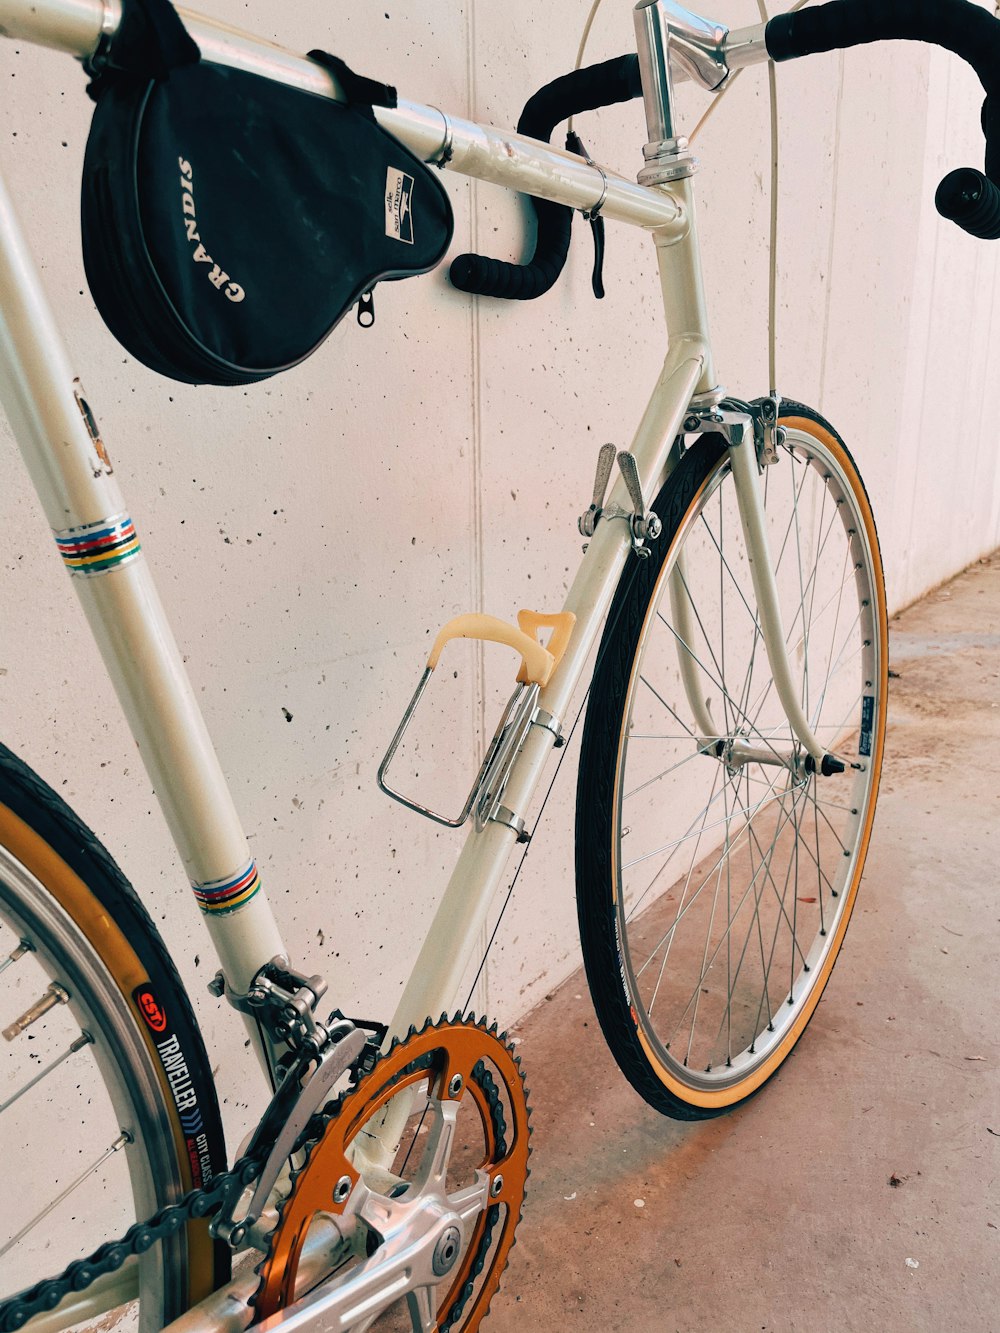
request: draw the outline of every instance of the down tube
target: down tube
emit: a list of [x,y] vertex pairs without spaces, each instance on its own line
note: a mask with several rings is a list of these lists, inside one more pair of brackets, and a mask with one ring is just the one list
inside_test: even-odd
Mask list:
[[[400,1036],[429,1016],[436,1017],[454,1007],[460,984],[517,835],[504,824],[493,822],[469,834],[397,1008],[388,1034]],[[562,661],[539,699],[539,706],[559,720],[564,717],[608,610],[631,547],[628,525],[619,518],[600,522],[562,608],[576,615],[574,632]],[[669,349],[664,368],[632,445],[647,495],[666,474],[668,456],[706,362],[704,347],[694,338],[678,338]],[[553,745],[554,736],[547,728],[531,726],[505,787],[504,805],[523,818]],[[620,479],[610,498],[626,509],[631,508],[624,485]],[[386,1141],[392,1136],[387,1124]]]

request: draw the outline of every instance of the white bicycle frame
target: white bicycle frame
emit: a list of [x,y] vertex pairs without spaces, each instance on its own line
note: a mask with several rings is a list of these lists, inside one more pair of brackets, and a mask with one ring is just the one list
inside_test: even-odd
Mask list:
[[[130,724],[232,990],[245,993],[262,966],[285,951],[225,782],[94,419],[78,385],[5,187],[0,179],[0,398]],[[381,124],[423,159],[461,173],[646,229],[656,246],[668,335],[664,366],[631,445],[643,496],[656,495],[677,458],[674,445],[691,410],[720,400],[710,348],[690,172],[656,169],[685,146],[675,138],[670,105],[671,74],[720,87],[729,69],[767,59],[762,26],[731,34],[663,0],[643,0],[635,11],[649,135],[645,184],[636,184],[566,152],[408,102],[375,111]],[[513,820],[490,819],[470,832],[389,1028],[392,1034],[452,1008],[466,966],[556,737],[552,725],[531,725],[509,771],[502,801]],[[609,518],[599,522],[562,609],[577,618],[567,649],[537,704],[556,722],[565,716],[632,549],[631,525]],[[757,453],[751,435],[730,449],[766,649],[780,698],[802,746],[819,762],[825,752],[812,735],[793,691],[761,508]],[[118,28],[119,0],[0,0],[0,33],[86,58]],[[183,11],[185,23],[207,60],[239,67],[321,96],[339,99],[340,91],[325,69],[270,44]],[[697,718],[703,717],[698,681],[692,667],[684,679]],[[609,499],[627,514],[632,506],[621,479]],[[391,1114],[382,1139],[394,1137]]]

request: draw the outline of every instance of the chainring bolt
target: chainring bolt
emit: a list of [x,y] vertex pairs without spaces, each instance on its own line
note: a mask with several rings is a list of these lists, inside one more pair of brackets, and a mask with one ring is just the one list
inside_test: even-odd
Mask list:
[[450,1097],[457,1097],[462,1090],[464,1083],[463,1077],[459,1074],[455,1074],[449,1082],[448,1089]]
[[491,1183],[490,1190],[491,1197],[496,1198],[502,1191],[504,1184],[503,1175],[498,1173],[493,1179]]
[[333,1198],[335,1203],[340,1204],[346,1201],[352,1191],[353,1183],[350,1176],[344,1175],[338,1181],[333,1192]]

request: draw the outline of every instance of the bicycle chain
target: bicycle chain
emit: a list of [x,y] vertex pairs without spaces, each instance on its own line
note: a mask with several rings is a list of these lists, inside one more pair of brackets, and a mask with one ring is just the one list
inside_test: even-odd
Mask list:
[[204,1218],[219,1205],[231,1189],[239,1193],[256,1178],[263,1166],[263,1160],[243,1158],[231,1170],[214,1177],[209,1186],[191,1191],[177,1203],[166,1205],[147,1221],[133,1224],[121,1239],[103,1244],[89,1257],[73,1261],[59,1277],[44,1279],[25,1291],[0,1304],[0,1333],[13,1333],[38,1313],[52,1310],[71,1292],[80,1293],[98,1278],[118,1270],[129,1258],[143,1254],[154,1244],[172,1235],[188,1222]]
[[[60,1276],[41,1280],[28,1289],[0,1303],[0,1333],[14,1333],[38,1313],[52,1310],[71,1292],[80,1293],[100,1277],[118,1270],[128,1259],[143,1254],[154,1244],[171,1236],[185,1224],[206,1217],[229,1197],[237,1198],[259,1175],[266,1161],[265,1156],[241,1158],[230,1171],[217,1174],[207,1187],[192,1190],[177,1203],[166,1205],[147,1221],[134,1223],[119,1240],[104,1243],[88,1257],[72,1261]],[[294,1150],[320,1137],[329,1119],[339,1110],[340,1098],[312,1117]],[[361,1056],[362,1068],[366,1053]]]

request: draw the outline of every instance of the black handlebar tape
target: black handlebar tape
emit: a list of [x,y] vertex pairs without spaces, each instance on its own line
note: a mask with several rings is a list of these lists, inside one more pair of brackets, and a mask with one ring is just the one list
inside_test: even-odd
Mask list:
[[935,194],[935,206],[942,216],[955,222],[972,235],[981,239],[1000,239],[1000,189],[982,173],[973,168],[962,168],[949,173],[940,184]]
[[968,167],[948,174],[934,197],[939,212],[973,235],[983,239],[1000,239],[1000,21],[968,0],[835,0],[827,5],[775,17],[766,25],[765,40],[769,55],[777,61],[888,39],[916,40],[941,45],[963,58],[974,68],[987,94],[981,113],[986,142],[985,174]]
[[[459,255],[452,263],[449,274],[453,286],[474,294],[521,300],[533,299],[549,291],[563,270],[570,242],[572,209],[546,200],[531,199],[537,218],[537,234],[533,256],[524,264],[514,264],[474,254]],[[572,72],[549,83],[528,99],[517,125],[517,132],[547,143],[556,125],[575,114],[641,96],[637,56],[622,56]]]

